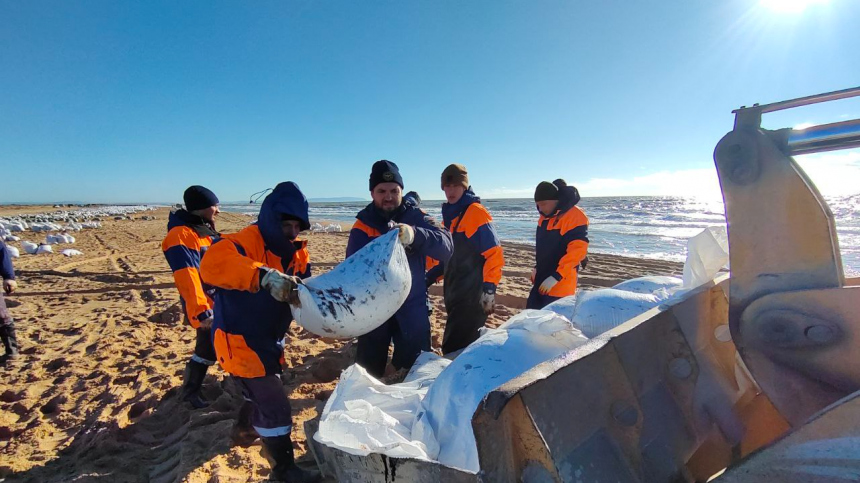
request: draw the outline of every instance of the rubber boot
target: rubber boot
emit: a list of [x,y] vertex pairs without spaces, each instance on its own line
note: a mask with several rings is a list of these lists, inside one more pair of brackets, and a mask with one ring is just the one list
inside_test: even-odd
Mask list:
[[190,404],[195,409],[199,409],[207,407],[210,403],[202,397],[201,390],[202,386],[208,367],[207,365],[191,360],[186,365],[184,376],[184,382],[182,388],[182,399]]
[[267,437],[261,438],[267,453],[267,458],[272,468],[272,472],[269,479],[270,481],[274,481],[290,483],[313,483],[321,481],[321,475],[319,471],[302,469],[295,464],[292,442],[289,435],[274,437]]
[[251,423],[251,419],[253,412],[253,405],[248,401],[244,401],[233,427],[231,431],[231,440],[234,445],[246,447],[252,444],[259,436]]
[[5,349],[5,359],[10,359],[18,356],[18,343],[14,325],[9,324],[7,325],[0,326],[0,338]]

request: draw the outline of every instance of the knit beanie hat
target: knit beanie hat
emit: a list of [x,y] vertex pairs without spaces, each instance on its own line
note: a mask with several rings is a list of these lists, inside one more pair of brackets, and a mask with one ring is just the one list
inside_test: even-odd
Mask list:
[[461,185],[466,189],[468,189],[470,185],[467,170],[465,166],[461,164],[451,164],[445,168],[441,176],[441,187],[443,190],[446,185]]
[[559,189],[557,185],[546,181],[543,181],[538,184],[534,194],[534,198],[535,202],[553,200],[559,200]]
[[405,194],[403,198],[412,198],[415,202],[416,206],[420,206],[422,200],[417,192],[413,191],[411,191]]
[[401,175],[400,175],[398,166],[393,162],[386,160],[379,160],[373,164],[369,181],[369,188],[371,192],[378,184],[386,182],[393,182],[397,184],[402,188],[404,187]]
[[186,210],[190,212],[207,208],[218,205],[219,201],[216,195],[210,190],[202,186],[194,185],[186,189],[183,196]]

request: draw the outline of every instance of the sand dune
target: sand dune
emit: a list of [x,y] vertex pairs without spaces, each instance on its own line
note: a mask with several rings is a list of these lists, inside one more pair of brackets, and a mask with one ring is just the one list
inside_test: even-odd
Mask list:
[[[103,229],[75,233],[82,256],[71,258],[56,255],[23,256],[15,261],[20,291],[6,300],[17,323],[23,356],[0,367],[0,477],[9,482],[239,482],[264,480],[269,469],[257,443],[248,447],[231,446],[229,433],[242,396],[220,369],[210,370],[203,392],[214,403],[207,409],[192,411],[177,399],[184,365],[193,347],[193,331],[183,324],[176,290],[159,245],[165,233],[167,209],[147,213],[156,220],[105,221]],[[323,340],[292,327],[286,355],[285,387],[292,400],[297,454],[307,456],[303,422],[319,415],[341,370],[350,364],[355,353],[351,342]],[[528,290],[533,254],[528,246],[506,245],[507,264],[497,300],[501,304],[488,323],[496,326],[521,309]],[[635,276],[680,273],[680,264],[592,254],[588,270],[581,275],[584,287],[607,286]],[[310,251],[318,274],[343,259],[348,233],[308,234]],[[433,346],[440,346],[445,316],[440,287],[433,287]],[[229,233],[246,225],[251,219],[238,214],[221,214],[218,229]],[[9,215],[21,212],[13,208],[1,208],[0,214]],[[41,237],[28,232],[23,240],[38,241]]]

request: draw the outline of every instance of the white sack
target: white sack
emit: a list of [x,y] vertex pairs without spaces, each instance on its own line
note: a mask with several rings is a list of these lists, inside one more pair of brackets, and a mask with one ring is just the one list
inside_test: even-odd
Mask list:
[[15,242],[20,241],[20,237],[12,235],[8,235],[5,237],[5,241],[10,242]]
[[412,426],[412,439],[423,443],[430,457],[445,465],[477,473],[479,469],[477,449],[471,422],[472,417],[480,402],[491,391],[537,365],[564,353],[585,343],[587,339],[564,318],[553,312],[542,310],[524,310],[497,329],[489,329],[476,341],[470,345],[437,377],[421,404],[421,409]]
[[26,241],[22,241],[21,244],[22,249],[28,254],[36,254],[38,249],[39,245],[35,243]]
[[392,317],[406,299],[411,289],[411,274],[404,248],[398,241],[398,230],[393,230],[377,238],[327,273],[307,279],[297,288],[302,307],[292,306],[292,313],[299,325],[316,335],[332,338],[353,338],[370,332]]
[[19,258],[20,254],[18,248],[10,246],[7,246],[6,248],[12,258]]
[[53,252],[53,248],[49,245],[41,244],[43,245],[39,245],[35,253],[36,254],[54,253]]
[[669,294],[664,291],[662,295],[636,293],[609,288],[592,291],[579,294],[572,323],[577,328],[588,338],[593,338],[657,306],[668,298]]
[[683,273],[683,287],[688,289],[697,287],[712,280],[722,268],[729,263],[729,250],[727,233],[725,226],[715,226],[707,228],[697,235],[688,240],[687,249],[687,258],[685,262]]
[[394,457],[406,457],[428,459],[426,448],[421,441],[411,441],[411,428],[413,420],[428,389],[438,375],[451,362],[432,353],[424,352],[419,357],[402,384],[386,385],[371,376],[360,365],[352,365],[343,372],[334,392],[327,402],[320,419],[319,431],[313,436],[315,440],[330,447],[338,448],[350,454],[363,455],[379,453]]
[[641,294],[653,294],[661,290],[664,290],[670,293],[683,285],[683,280],[677,277],[667,276],[648,276],[631,279],[620,283],[611,288]]
[[62,256],[63,255],[69,257],[81,255],[83,255],[83,253],[77,250],[73,249],[65,249],[61,251]]

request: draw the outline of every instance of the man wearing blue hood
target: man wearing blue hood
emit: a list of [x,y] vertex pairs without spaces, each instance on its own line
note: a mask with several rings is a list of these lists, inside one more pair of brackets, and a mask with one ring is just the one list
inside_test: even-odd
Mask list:
[[262,203],[257,222],[232,235],[225,235],[209,249],[201,264],[201,272],[204,282],[216,287],[214,319],[212,326],[213,341],[217,359],[222,368],[235,378],[252,408],[251,422],[267,450],[272,468],[272,479],[293,482],[319,481],[320,474],[302,469],[295,464],[292,442],[290,436],[292,425],[290,404],[281,380],[285,336],[292,319],[290,304],[299,305],[296,289],[301,279],[310,276],[311,270],[306,242],[297,239],[299,232],[309,228],[308,201],[294,182],[285,182],[277,185]]
[[372,166],[369,185],[373,202],[357,214],[357,219],[350,232],[346,255],[350,256],[378,237],[393,229],[399,229],[399,237],[406,250],[412,278],[412,286],[406,300],[393,317],[372,332],[358,338],[356,361],[372,375],[380,377],[384,374],[388,359],[389,347],[393,340],[394,350],[391,364],[398,370],[409,369],[422,351],[431,351],[429,312],[427,302],[428,295],[424,280],[427,257],[443,261],[449,260],[452,252],[452,242],[450,234],[437,224],[435,220],[417,206],[417,200],[410,198],[408,202],[402,195],[403,181],[396,164],[387,160],[379,160]]
[[180,298],[186,321],[196,330],[196,342],[193,355],[186,365],[181,397],[195,408],[199,409],[207,406],[208,402],[201,396],[201,389],[208,367],[215,364],[215,354],[212,346],[210,329],[213,318],[213,303],[200,277],[199,270],[201,257],[218,236],[213,219],[220,211],[218,198],[212,191],[202,186],[196,185],[186,189],[183,196],[185,208],[170,213],[167,227],[168,233],[162,243],[162,250],[171,269]]
[[444,275],[444,300],[447,316],[442,346],[443,355],[464,349],[479,337],[479,329],[485,325],[488,315],[494,311],[496,289],[501,279],[504,262],[502,247],[492,222],[492,217],[471,188],[466,167],[460,164],[450,164],[441,174],[441,187],[445,193],[447,202],[442,205],[443,223],[452,233],[454,248],[453,255],[448,263],[441,263],[427,272],[427,286],[431,285]]

